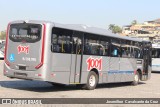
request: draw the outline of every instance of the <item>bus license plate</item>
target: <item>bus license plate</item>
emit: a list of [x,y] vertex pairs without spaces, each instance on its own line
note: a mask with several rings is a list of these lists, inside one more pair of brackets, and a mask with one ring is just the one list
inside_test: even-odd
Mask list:
[[15,72],[14,75],[20,77],[27,77],[27,74],[25,73],[19,73]]
[[26,66],[19,66],[19,70],[26,70]]

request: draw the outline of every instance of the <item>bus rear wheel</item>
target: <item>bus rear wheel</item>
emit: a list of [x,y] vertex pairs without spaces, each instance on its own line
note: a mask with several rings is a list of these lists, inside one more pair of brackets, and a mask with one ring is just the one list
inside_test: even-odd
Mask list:
[[132,85],[134,85],[134,86],[139,84],[140,76],[138,72],[138,70],[134,76],[134,82],[133,80]]
[[85,89],[90,90],[94,90],[96,88],[98,81],[98,76],[94,71],[90,71],[89,76],[88,74],[87,82],[84,87]]

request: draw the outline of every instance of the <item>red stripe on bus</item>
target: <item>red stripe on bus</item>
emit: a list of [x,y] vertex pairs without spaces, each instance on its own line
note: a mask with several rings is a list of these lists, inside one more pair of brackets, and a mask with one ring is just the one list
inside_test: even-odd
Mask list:
[[34,68],[38,69],[43,65],[44,61],[44,49],[45,45],[44,47],[45,43],[45,39],[46,29],[46,25],[44,24],[42,25],[44,26],[43,31],[42,44],[42,51],[41,56],[41,60],[40,64],[39,64]]
[[10,26],[10,22],[7,27],[6,39],[5,50],[4,60],[7,65],[10,66],[10,64],[8,60],[7,59],[7,54],[8,44],[9,32]]
[[136,69],[134,72],[135,76],[137,72],[137,71]]

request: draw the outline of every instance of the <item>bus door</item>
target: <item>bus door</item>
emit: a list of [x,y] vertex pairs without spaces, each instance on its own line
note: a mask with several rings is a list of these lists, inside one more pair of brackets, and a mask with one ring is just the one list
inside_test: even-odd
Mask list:
[[[149,43],[144,43],[143,46],[143,61],[144,59],[143,64],[143,74],[150,77],[151,76],[147,74],[150,74],[151,70],[150,72],[151,68],[150,69],[151,65],[151,44]],[[146,79],[147,79],[147,78],[146,77]]]
[[72,49],[71,64],[71,70],[70,77],[70,81],[71,85],[73,83],[79,83],[80,81],[81,73],[82,59],[82,51],[83,53],[82,49],[83,50],[82,46],[83,42],[82,43],[83,34],[84,33],[75,31],[73,34],[72,45]]

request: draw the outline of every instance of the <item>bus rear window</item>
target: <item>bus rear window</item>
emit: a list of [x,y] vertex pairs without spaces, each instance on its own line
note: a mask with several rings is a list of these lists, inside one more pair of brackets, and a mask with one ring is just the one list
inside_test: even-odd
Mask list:
[[33,43],[39,41],[41,38],[41,32],[42,26],[38,24],[12,24],[11,26],[10,24],[10,29],[9,36],[10,40],[12,40],[14,42],[24,42]]

